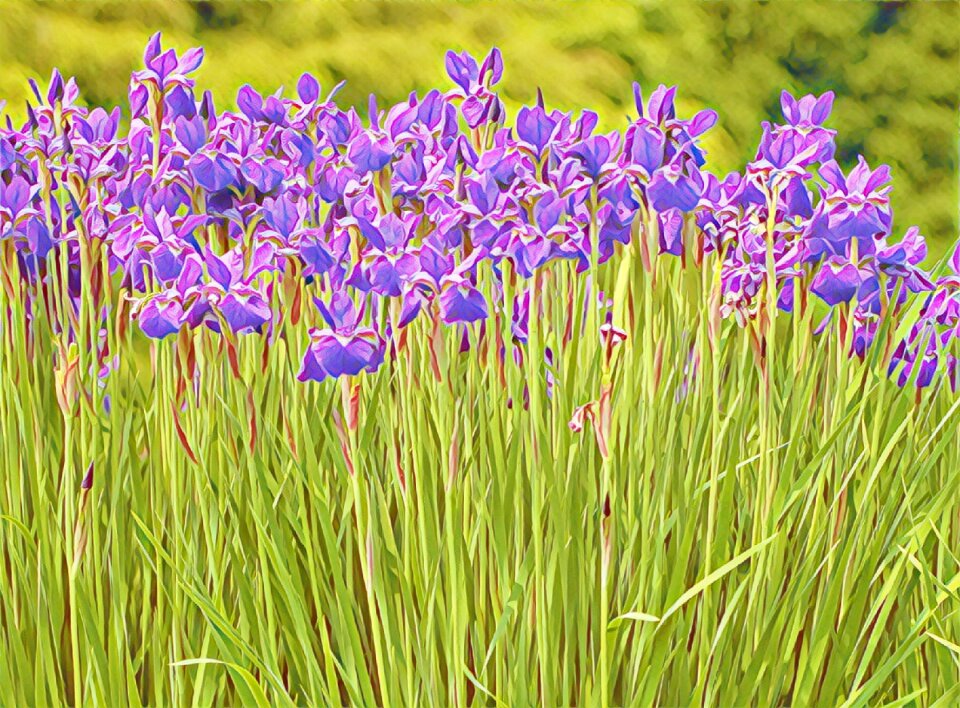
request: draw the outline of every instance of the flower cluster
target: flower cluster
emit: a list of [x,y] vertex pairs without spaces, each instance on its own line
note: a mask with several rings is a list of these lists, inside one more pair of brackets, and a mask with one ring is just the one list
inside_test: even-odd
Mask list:
[[[67,339],[100,330],[116,287],[121,292],[119,318],[134,318],[145,335],[157,340],[202,326],[232,342],[250,332],[274,339],[301,323],[303,293],[309,293],[325,326],[311,329],[299,378],[316,381],[376,371],[395,349],[405,329],[419,317],[444,326],[483,336],[483,321],[495,313],[512,313],[513,342],[522,347],[537,272],[560,260],[592,286],[599,266],[626,248],[634,249],[649,273],[661,256],[718,269],[719,314],[764,332],[777,310],[806,312],[810,293],[829,307],[850,328],[849,352],[863,358],[882,320],[903,311],[908,293],[931,292],[916,331],[894,352],[893,363],[906,362],[900,381],[921,361],[918,385],[927,385],[958,327],[958,274],[933,283],[919,267],[927,251],[916,228],[893,241],[888,167],[871,169],[863,158],[846,176],[834,160],[834,131],[824,127],[834,96],[782,97],[784,124],[765,124],[757,155],[744,170],[721,179],[707,172],[701,138],[718,120],[711,109],[680,119],[675,106],[676,88],[658,87],[646,100],[634,85],[636,116],[623,131],[602,132],[597,114],[548,110],[542,98],[520,109],[511,125],[496,88],[503,74],[502,57],[496,48],[480,62],[467,54],[448,53],[445,65],[455,88],[430,91],[382,109],[372,96],[365,116],[338,106],[309,73],[300,78],[294,95],[261,95],[248,85],[239,90],[236,110],[216,110],[210,92],[198,94],[192,76],[203,60],[203,50],[163,50],[158,33],[150,40],[129,92],[130,128],[122,134],[120,109],[85,108],[75,84],[55,72],[45,93],[36,85],[25,126],[0,129],[0,218],[5,288],[11,300],[26,292],[30,323],[43,313]],[[92,321],[77,319],[85,301]],[[952,375],[956,359],[944,360]]]
[[960,339],[960,244],[950,259],[950,273],[939,278],[922,305],[919,317],[906,338],[899,343],[890,361],[889,370],[891,374],[899,371],[897,379],[901,386],[911,383],[919,389],[930,386],[938,369],[945,371],[952,389],[956,390],[959,382],[958,373],[957,343]]

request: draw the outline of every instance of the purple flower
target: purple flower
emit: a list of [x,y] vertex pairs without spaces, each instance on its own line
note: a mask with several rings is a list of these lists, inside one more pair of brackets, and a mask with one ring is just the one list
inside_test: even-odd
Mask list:
[[328,377],[333,378],[358,375],[362,370],[372,374],[383,364],[385,347],[383,340],[371,329],[365,328],[349,334],[339,334],[326,330],[310,329],[311,342],[305,354],[301,369],[297,376],[300,381],[322,381]]
[[832,257],[825,262],[815,276],[811,284],[811,291],[832,307],[838,304],[848,302],[855,297],[863,281],[863,275],[858,267],[854,264],[837,257]]
[[686,168],[675,162],[670,165],[660,169],[654,174],[647,189],[647,195],[651,206],[657,211],[663,211],[674,208],[682,212],[691,212],[698,204],[704,188],[703,180],[698,170],[689,163]]
[[272,318],[272,312],[265,297],[257,290],[248,286],[236,286],[219,301],[219,310],[230,329],[237,333],[255,331]]
[[672,208],[658,214],[660,229],[659,241],[660,247],[660,252],[680,256],[683,251],[683,217],[679,209]]
[[358,311],[349,296],[342,292],[337,292],[332,297],[328,307],[318,300],[314,301],[330,329],[310,329],[311,342],[306,351],[298,379],[302,381],[322,381],[327,378],[358,375],[361,371],[374,372],[383,364],[386,343],[373,328],[359,326],[363,311]]
[[385,296],[396,297],[401,295],[405,283],[411,279],[419,270],[419,260],[416,250],[409,248],[408,244],[416,230],[420,221],[420,217],[408,215],[406,222],[391,212],[375,224],[364,218],[358,219],[360,232],[366,239],[369,245],[364,251],[362,260],[354,271],[350,282],[356,287],[366,290],[371,290]]
[[517,116],[516,128],[518,137],[526,143],[534,147],[537,155],[542,154],[558,122],[547,115],[543,107],[537,106],[532,108],[526,107],[521,108]]
[[392,156],[393,150],[392,142],[386,136],[378,137],[365,131],[358,136],[350,145],[348,155],[358,173],[362,175],[371,172],[377,172],[385,167],[389,162]]
[[445,324],[467,323],[485,319],[488,315],[486,302],[483,296],[476,287],[472,285],[468,279],[460,277],[450,277],[442,285],[439,299],[440,305],[441,318]]
[[932,290],[934,286],[927,275],[919,266],[926,257],[927,253],[926,242],[915,225],[909,229],[900,242],[892,245],[884,245],[877,248],[876,259],[880,271],[893,278],[903,278],[908,289],[912,292],[920,292]]
[[821,167],[820,173],[829,187],[822,198],[830,221],[830,228],[842,238],[856,238],[870,242],[875,236],[889,234],[892,220],[888,194],[891,188],[885,185],[890,181],[890,168],[885,164],[872,171],[861,155],[857,164],[846,178],[835,161],[829,161]]
[[[940,342],[934,327],[930,324],[918,323],[913,329],[908,339],[900,343],[892,355],[887,374],[892,375],[899,368],[897,379],[898,386],[902,387],[913,381],[916,388],[921,389],[928,387],[932,384],[940,362]],[[948,367],[955,367],[955,363],[948,363]],[[954,361],[948,354],[948,362]],[[920,351],[923,346],[924,351]]]
[[513,314],[511,324],[511,334],[515,341],[526,344],[529,334],[530,299],[530,289],[524,289],[522,293],[514,298]]
[[798,100],[786,91],[781,94],[781,107],[788,124],[774,126],[770,131],[777,135],[784,135],[798,147],[798,152],[810,152],[810,160],[822,163],[832,159],[835,150],[834,141],[835,132],[822,127],[828,117],[833,105],[834,95],[831,90],[818,97],[809,94]]
[[764,124],[764,130],[756,159],[747,166],[748,173],[759,178],[770,186],[804,176],[807,168],[815,160],[817,153],[817,146],[806,145],[805,141],[792,133],[784,132],[774,132],[768,124]]
[[918,227],[914,226],[909,229],[900,242],[877,250],[877,260],[883,271],[895,276],[906,277],[911,273],[911,267],[921,263],[927,255],[927,250],[924,238],[920,235]]
[[536,229],[529,227],[520,227],[515,230],[506,247],[506,253],[511,257],[518,274],[525,278],[531,278],[534,272],[558,255],[556,244],[551,240],[545,237]]
[[263,211],[265,218],[268,223],[280,237],[281,242],[288,242],[298,228],[302,216],[300,206],[289,192],[276,198],[268,198],[264,200]]
[[601,135],[597,135],[586,139],[572,147],[570,153],[579,159],[585,171],[596,182],[605,168],[617,142],[616,138]]
[[[305,293],[321,293],[311,331],[299,378],[316,381],[378,370],[387,353],[402,357],[411,324],[421,311],[429,313],[429,327],[451,326],[463,352],[494,341],[501,365],[544,354],[522,350],[529,329],[532,276],[559,259],[573,260],[561,278],[582,277],[588,303],[597,303],[596,285],[583,275],[593,257],[602,263],[617,256],[639,227],[654,225],[660,257],[676,256],[718,286],[709,288],[710,336],[716,335],[714,313],[750,326],[755,350],[762,353],[768,260],[772,252],[776,305],[784,312],[805,311],[811,292],[830,306],[851,303],[833,316],[850,327],[850,355],[863,358],[879,332],[897,333],[903,313],[919,314],[917,324],[893,352],[898,380],[933,386],[942,371],[956,387],[960,370],[954,352],[960,332],[960,247],[950,262],[954,270],[933,280],[923,271],[927,248],[915,226],[893,241],[889,167],[870,168],[862,157],[847,175],[833,159],[835,132],[825,127],[835,97],[781,95],[783,124],[764,123],[756,156],[743,170],[720,180],[708,172],[701,138],[719,119],[710,108],[678,119],[676,87],[658,86],[645,102],[639,86],[633,87],[637,116],[622,132],[599,133],[597,113],[547,111],[541,92],[512,122],[494,88],[503,77],[503,55],[495,48],[481,61],[464,52],[445,56],[453,88],[414,93],[382,110],[371,95],[366,116],[339,108],[310,73],[301,74],[292,95],[240,87],[233,110],[217,112],[210,93],[195,91],[193,76],[204,51],[163,49],[159,33],[151,38],[129,88],[130,121],[121,128],[120,109],[87,108],[76,82],[54,71],[43,89],[34,81],[23,127],[0,126],[0,236],[8,294],[24,298],[25,333],[35,338],[40,317],[61,317],[48,330],[74,344],[81,303],[94,303],[95,355],[91,370],[110,371],[106,317],[132,317],[147,338],[162,339],[200,326],[224,337],[236,368],[235,334],[262,332],[265,346],[295,334]],[[611,347],[621,337],[604,296],[602,336]],[[511,322],[502,322],[507,291],[517,293]],[[692,386],[699,361],[690,359],[682,386]],[[654,255],[646,238],[640,256],[649,273]],[[137,304],[115,311],[120,292]],[[570,319],[558,344],[575,336]],[[573,312],[574,295],[559,310]]]
[[793,127],[810,128],[823,125],[831,111],[834,99],[834,94],[831,90],[818,97],[807,95],[798,100],[787,91],[783,91],[781,95],[781,104],[784,116]]
[[629,165],[639,167],[648,178],[662,165],[665,155],[666,139],[664,133],[658,126],[648,122],[642,121],[630,126],[627,130],[625,140],[625,155],[629,157]]
[[345,257],[347,237],[345,235],[338,244],[336,240],[328,241],[321,230],[312,228],[300,231],[297,236],[297,244],[298,252],[305,266],[305,275],[309,276],[326,273]]
[[635,106],[640,117],[649,119],[654,124],[661,125],[674,118],[675,114],[674,103],[677,87],[667,87],[662,84],[658,86],[651,95],[646,107],[644,105],[641,88],[638,83],[633,83]]
[[204,59],[204,50],[200,48],[191,48],[178,57],[174,49],[162,50],[161,41],[161,33],[157,32],[150,39],[145,50],[143,59],[146,66],[145,70],[134,72],[132,82],[134,86],[146,84],[152,84],[163,94],[168,87],[178,87],[192,88],[194,82],[187,76],[197,70]]
[[207,137],[205,126],[202,119],[198,116],[190,118],[182,116],[176,119],[175,124],[175,134],[179,142],[187,151],[191,155],[195,154],[205,145]]
[[494,47],[479,68],[476,60],[465,52],[458,54],[451,51],[446,54],[446,63],[447,73],[460,89],[451,93],[450,97],[462,98],[461,111],[469,127],[474,129],[487,122],[497,123],[503,114],[503,107],[499,99],[490,89],[501,78],[503,70],[502,56],[499,50]]
[[308,73],[303,73],[298,81],[297,88],[297,92],[299,97],[304,104],[316,102],[319,98],[320,94],[320,84],[317,79]]
[[159,294],[149,299],[139,310],[138,319],[142,331],[149,337],[155,339],[161,339],[180,330],[184,315],[183,307],[176,293],[172,292]]
[[209,192],[218,192],[226,189],[237,183],[237,172],[235,166],[225,155],[219,154],[212,157],[199,153],[189,161],[189,170],[197,184]]
[[446,55],[446,70],[451,79],[462,89],[465,94],[470,94],[478,82],[479,74],[479,68],[476,60],[465,51],[458,54],[452,51],[448,51]]

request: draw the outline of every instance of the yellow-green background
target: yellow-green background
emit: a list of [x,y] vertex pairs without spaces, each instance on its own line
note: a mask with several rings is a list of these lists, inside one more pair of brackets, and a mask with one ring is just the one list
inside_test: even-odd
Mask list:
[[722,121],[708,141],[711,165],[717,173],[738,168],[755,150],[761,120],[778,117],[781,88],[801,92],[835,90],[837,99],[830,125],[839,131],[839,160],[848,168],[862,151],[872,164],[886,161],[894,167],[897,231],[916,222],[941,254],[957,237],[958,183],[958,103],[960,99],[960,6],[955,2],[878,3],[807,0],[768,2],[486,2],[464,3],[416,2],[368,3],[314,2],[115,2],[39,3],[22,0],[0,0],[0,92],[14,116],[22,116],[28,76],[46,77],[54,66],[78,78],[85,101],[102,104],[124,103],[129,72],[138,66],[147,36],[158,28],[178,50],[202,43],[208,55],[199,75],[200,86],[212,89],[220,107],[229,104],[244,81],[269,92],[282,84],[292,88],[302,70],[314,71],[328,87],[341,78],[349,80],[340,103],[364,105],[370,91],[391,102],[412,91],[447,84],[442,57],[448,47],[482,53],[495,44],[503,51],[506,66],[503,93],[511,107],[530,101],[539,85],[550,105],[566,109],[588,107],[598,111],[607,127],[619,126],[632,107],[631,80],[639,80],[648,91],[659,82],[680,84],[680,109],[688,113],[706,104],[719,110]]

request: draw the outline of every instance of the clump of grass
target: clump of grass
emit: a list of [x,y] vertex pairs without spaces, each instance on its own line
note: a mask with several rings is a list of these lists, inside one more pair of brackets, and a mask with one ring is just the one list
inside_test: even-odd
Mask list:
[[[957,489],[957,401],[939,390],[916,402],[883,377],[836,363],[835,342],[812,351],[799,376],[790,357],[791,330],[781,331],[782,354],[773,363],[774,444],[764,447],[757,373],[737,330],[724,327],[701,363],[716,385],[694,386],[681,398],[683,369],[661,366],[650,389],[639,335],[620,345],[612,366],[608,458],[601,456],[590,427],[577,434],[568,427],[569,411],[600,393],[601,369],[582,347],[579,360],[558,355],[552,398],[541,380],[509,367],[503,388],[495,355],[460,357],[458,337],[443,335],[441,380],[431,372],[425,321],[401,359],[379,374],[360,376],[357,427],[338,430],[339,386],[297,386],[294,352],[250,336],[239,345],[240,377],[235,376],[210,331],[193,336],[203,384],[184,411],[175,410],[174,349],[161,346],[151,367],[129,350],[107,383],[111,413],[88,411],[87,426],[64,426],[55,398],[54,371],[24,365],[23,354],[7,347],[3,359],[4,557],[0,685],[16,705],[42,705],[77,699],[112,704],[306,703],[343,704],[624,704],[871,703],[907,698],[927,704],[956,695]],[[663,363],[686,359],[690,309],[703,321],[705,300],[662,296],[652,322],[638,320],[634,328],[655,327]],[[548,308],[538,327],[542,343],[564,353],[559,308]],[[558,301],[565,273],[544,279],[544,302]],[[690,274],[665,267],[659,280],[667,294]],[[83,452],[96,451],[93,485],[81,485]],[[640,282],[638,296],[660,297]]]

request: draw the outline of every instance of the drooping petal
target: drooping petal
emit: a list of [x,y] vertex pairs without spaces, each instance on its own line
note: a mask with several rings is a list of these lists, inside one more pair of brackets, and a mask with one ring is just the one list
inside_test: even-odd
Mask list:
[[811,291],[831,307],[852,300],[859,290],[862,280],[861,273],[855,265],[837,258],[827,261],[820,269],[811,283]]
[[175,299],[160,295],[150,299],[139,312],[138,319],[141,329],[148,337],[155,339],[161,339],[179,331],[184,314],[182,305]]
[[442,291],[440,297],[441,318],[445,324],[467,323],[485,319],[488,315],[486,300],[480,292],[468,282],[464,281],[459,284],[451,285]]

